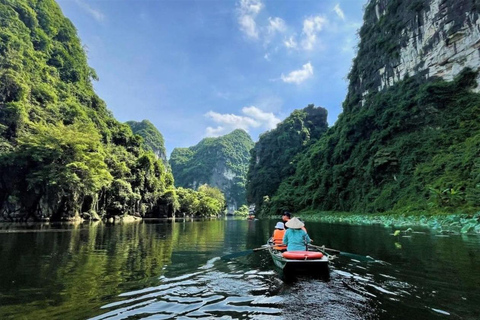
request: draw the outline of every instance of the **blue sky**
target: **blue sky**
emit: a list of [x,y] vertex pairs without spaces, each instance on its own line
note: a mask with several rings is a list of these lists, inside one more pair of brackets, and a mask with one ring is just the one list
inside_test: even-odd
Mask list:
[[357,32],[361,25],[365,0],[121,0],[57,0],[64,14],[73,22],[86,49],[90,66],[96,70],[100,80],[94,83],[95,89],[119,121],[149,119],[164,136],[168,155],[176,147],[195,146],[203,137],[224,135],[237,128],[245,129],[256,142],[260,134],[273,128],[295,109],[303,108],[312,103],[327,109],[329,126],[335,122],[340,112],[347,88],[346,77],[351,66],[358,40]]

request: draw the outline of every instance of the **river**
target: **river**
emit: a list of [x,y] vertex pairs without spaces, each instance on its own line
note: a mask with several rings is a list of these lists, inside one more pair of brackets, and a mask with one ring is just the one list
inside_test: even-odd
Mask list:
[[288,282],[275,267],[267,251],[252,252],[247,250],[263,245],[277,221],[271,220],[228,220],[143,222],[119,225],[90,224],[68,225],[40,224],[0,224],[0,319],[309,319],[480,319],[480,235],[438,235],[426,229],[393,236],[394,230],[380,226],[358,226],[309,222],[306,226],[315,244],[339,249],[344,253],[331,262],[329,277],[316,278],[300,276]]

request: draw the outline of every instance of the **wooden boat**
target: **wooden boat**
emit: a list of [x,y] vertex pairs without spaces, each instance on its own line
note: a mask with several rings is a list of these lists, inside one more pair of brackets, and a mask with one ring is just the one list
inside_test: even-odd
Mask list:
[[329,256],[326,252],[316,248],[311,248],[307,251],[295,251],[287,252],[274,249],[269,239],[268,245],[269,245],[268,249],[274,263],[278,268],[282,269],[284,273],[289,273],[293,272],[297,273],[320,274],[324,274],[328,272]]

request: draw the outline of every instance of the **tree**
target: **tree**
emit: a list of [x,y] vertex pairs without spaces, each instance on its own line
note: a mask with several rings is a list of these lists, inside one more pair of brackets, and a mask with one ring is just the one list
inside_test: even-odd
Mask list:
[[[62,206],[66,206],[71,214],[77,214],[84,196],[94,194],[111,183],[112,178],[104,161],[104,155],[100,142],[100,136],[92,126],[84,126],[76,125],[66,126],[59,124],[31,124],[31,131],[22,133],[17,141],[18,145],[15,151],[1,156],[0,163],[2,170],[11,170],[21,176],[25,183],[18,182],[13,189],[21,192],[13,192],[18,196],[18,205],[31,204],[29,208],[23,208],[28,216],[41,209],[39,205],[43,199],[51,204],[58,202]],[[59,206],[54,212],[59,212]]]

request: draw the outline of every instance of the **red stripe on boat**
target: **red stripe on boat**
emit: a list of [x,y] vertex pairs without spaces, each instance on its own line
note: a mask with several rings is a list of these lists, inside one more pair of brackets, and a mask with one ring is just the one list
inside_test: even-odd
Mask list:
[[324,256],[321,252],[307,251],[289,251],[282,253],[282,256],[287,259],[298,260],[311,260],[320,259]]

